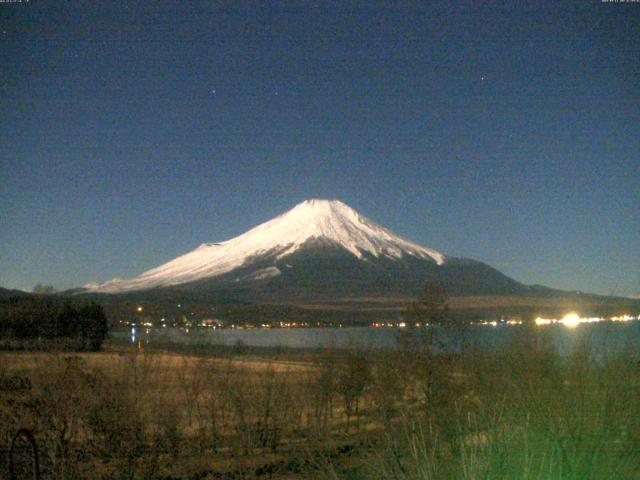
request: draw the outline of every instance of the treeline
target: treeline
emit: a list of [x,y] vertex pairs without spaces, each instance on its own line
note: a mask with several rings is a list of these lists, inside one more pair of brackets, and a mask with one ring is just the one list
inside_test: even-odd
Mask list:
[[22,296],[7,299],[0,302],[0,347],[13,349],[48,348],[56,346],[71,350],[90,351],[95,351],[99,350],[108,332],[107,318],[101,305],[93,303],[75,304],[52,297]]

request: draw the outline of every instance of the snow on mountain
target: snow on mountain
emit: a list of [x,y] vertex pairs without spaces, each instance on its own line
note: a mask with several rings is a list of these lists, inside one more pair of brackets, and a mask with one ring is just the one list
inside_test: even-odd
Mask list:
[[[116,293],[182,284],[222,275],[266,256],[273,256],[278,260],[299,250],[309,241],[320,240],[340,246],[358,258],[363,259],[365,254],[399,259],[406,255],[428,260],[440,265],[445,264],[445,256],[399,237],[364,217],[342,202],[335,200],[307,200],[272,220],[262,224],[235,238],[221,243],[204,244],[192,251],[132,279],[114,279],[102,284],[88,284],[83,287],[92,292]],[[280,275],[280,271],[275,266],[255,273],[254,280]]]

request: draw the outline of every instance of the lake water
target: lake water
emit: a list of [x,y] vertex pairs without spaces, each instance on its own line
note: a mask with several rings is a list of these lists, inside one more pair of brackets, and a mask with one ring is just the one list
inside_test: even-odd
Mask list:
[[[277,347],[307,349],[332,348],[391,348],[397,346],[400,337],[418,342],[423,341],[428,329],[372,328],[368,327],[336,328],[211,329],[201,328],[187,330],[175,328],[146,328],[137,327],[134,331],[118,331],[113,333],[114,337],[121,339],[128,338],[135,343],[141,340],[145,343],[167,342],[197,345],[242,345],[258,347]],[[548,333],[561,353],[568,353],[577,342],[588,339],[600,353],[615,352],[627,346],[640,351],[640,320],[622,323],[606,322],[580,325],[576,328],[569,328],[563,325],[552,325],[533,328],[539,331]],[[531,327],[516,325],[498,325],[497,327],[485,326],[471,326],[466,334],[467,344],[484,349],[498,348],[511,340],[529,334]],[[461,342],[461,336],[436,329],[436,336],[439,344],[446,348],[458,348]]]

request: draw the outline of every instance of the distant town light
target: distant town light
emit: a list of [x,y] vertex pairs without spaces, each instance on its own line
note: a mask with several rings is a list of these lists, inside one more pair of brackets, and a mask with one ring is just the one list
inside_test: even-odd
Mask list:
[[575,328],[582,323],[594,323],[607,321],[616,322],[626,322],[634,320],[640,320],[640,315],[636,317],[626,314],[607,318],[605,317],[580,317],[576,312],[570,312],[560,319],[547,319],[539,317],[535,319],[536,325],[540,325],[561,324],[569,328]]
[[570,313],[566,315],[565,315],[560,322],[564,325],[569,328],[575,328],[581,323],[581,319],[578,314],[574,313]]
[[536,325],[548,325],[552,323],[552,320],[548,319],[540,318],[542,317],[537,317],[535,320]]
[[142,312],[143,311],[143,307],[142,306],[138,306],[136,310],[139,312]]

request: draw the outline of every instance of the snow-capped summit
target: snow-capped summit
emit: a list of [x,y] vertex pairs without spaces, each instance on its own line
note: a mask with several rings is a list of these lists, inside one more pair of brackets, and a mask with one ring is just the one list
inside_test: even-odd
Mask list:
[[102,284],[89,284],[84,287],[87,291],[113,293],[179,285],[220,276],[267,258],[272,259],[273,264],[252,273],[251,279],[260,280],[279,275],[280,271],[274,263],[304,249],[309,244],[324,244],[345,250],[358,259],[377,258],[400,259],[408,257],[423,260],[436,265],[442,265],[447,261],[444,255],[399,237],[364,217],[344,203],[337,200],[312,199],[302,202],[289,211],[234,238],[220,243],[205,243],[190,252],[131,279],[115,279]]
[[431,258],[439,264],[444,263],[444,255],[425,248],[396,236],[387,230],[364,217],[347,205],[337,200],[312,199],[300,203],[291,210],[269,222],[265,223],[226,243],[230,243],[242,240],[243,242],[256,242],[262,250],[286,247],[277,257],[281,258],[296,251],[306,242],[312,239],[322,239],[333,242],[349,251],[358,258],[362,258],[363,253],[368,253],[376,257],[382,255],[399,258],[406,254],[424,258]]

